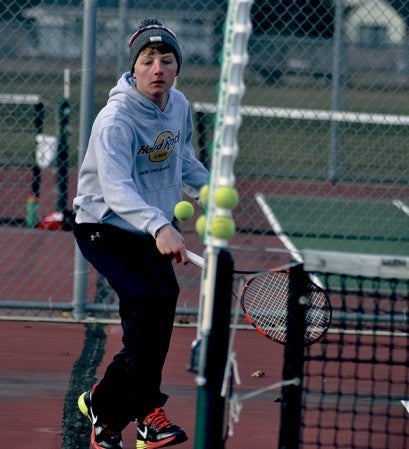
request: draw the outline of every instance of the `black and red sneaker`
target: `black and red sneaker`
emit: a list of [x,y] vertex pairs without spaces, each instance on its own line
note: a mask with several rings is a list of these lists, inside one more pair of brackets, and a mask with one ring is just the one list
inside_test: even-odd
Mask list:
[[91,442],[94,449],[122,449],[123,447],[121,432],[111,428],[107,424],[100,422],[97,415],[94,412],[92,408],[92,394],[96,387],[95,384],[92,390],[82,393],[78,400],[78,406],[82,414],[90,419],[92,425]]
[[182,428],[170,422],[162,408],[157,408],[144,419],[142,423],[138,422],[137,429],[137,434],[136,449],[154,449],[173,445],[181,443],[187,440],[187,434]]

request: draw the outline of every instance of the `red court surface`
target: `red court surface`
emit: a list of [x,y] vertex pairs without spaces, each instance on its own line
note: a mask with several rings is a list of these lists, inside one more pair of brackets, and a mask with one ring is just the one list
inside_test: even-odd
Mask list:
[[[1,404],[0,425],[1,439],[6,448],[16,447],[20,449],[59,449],[73,446],[67,441],[66,424],[65,408],[74,366],[82,352],[85,336],[85,325],[79,324],[24,322],[14,322],[2,321],[0,325],[0,398]],[[176,423],[184,427],[189,435],[189,440],[178,446],[182,449],[194,449],[197,387],[195,381],[195,375],[186,369],[190,360],[190,349],[196,330],[191,327],[175,327],[172,342],[163,377],[163,391],[170,395],[166,408],[168,416]],[[235,391],[243,394],[276,383],[281,377],[283,347],[268,340],[252,330],[239,330],[236,335],[235,344],[241,382]],[[233,434],[227,441],[225,449],[268,449],[277,448],[280,405],[276,400],[280,392],[275,390],[262,393],[254,398],[244,401],[239,422],[234,425]],[[119,325],[106,325],[105,329],[106,339],[104,356],[97,370],[97,376],[101,375],[105,366],[120,347],[121,331]],[[135,448],[135,426],[131,425],[123,432],[124,448]],[[75,409],[78,419],[88,426],[87,420]],[[259,370],[266,374],[261,377],[252,377],[252,373]]]
[[[89,423],[73,405],[76,401],[75,390],[81,391],[91,387],[86,375],[73,374],[85,346],[87,326],[81,324],[10,321],[0,321],[0,436],[5,448],[32,449],[87,449],[89,443],[75,444],[77,434],[86,435],[89,430]],[[4,249],[0,272],[1,300],[41,300],[68,302],[72,300],[73,240],[71,233],[12,227],[2,227],[1,232]],[[182,449],[194,449],[197,389],[194,375],[186,370],[190,360],[190,347],[197,331],[191,327],[176,327],[163,377],[163,391],[171,396],[165,409],[172,420],[186,429],[190,437],[188,441],[178,446]],[[266,339],[253,330],[239,330],[236,335],[235,347],[242,384],[234,389],[239,394],[249,393],[273,384],[282,379],[283,347]],[[225,449],[277,449],[280,415],[279,390],[266,392],[243,402],[239,422],[234,425],[233,434],[227,441]],[[201,271],[196,268],[177,267],[182,289],[178,307],[195,307],[197,299],[197,287],[193,292],[192,285],[198,286]],[[243,254],[240,249],[236,268],[258,268],[268,266],[276,267],[288,262],[287,254],[260,252],[253,258],[254,251]],[[121,333],[119,325],[107,325],[104,329],[106,336],[103,359],[95,366],[97,378],[121,346]],[[251,235],[238,233],[231,243],[244,247],[270,248],[280,244],[272,235]],[[391,449],[407,449],[408,433],[404,429],[392,445],[371,444],[358,446],[364,449],[379,447]],[[270,228],[253,203],[246,208],[248,217],[262,229]],[[201,252],[193,223],[186,223],[186,238],[190,249]],[[135,426],[128,426],[123,435],[125,449],[135,448]],[[12,197],[8,198],[10,208],[5,208],[11,216],[24,216],[25,194],[18,210],[13,210],[17,203]],[[401,427],[407,429],[407,414],[399,402],[398,409]],[[52,210],[53,204],[42,199],[39,216]],[[282,192],[286,185],[277,182],[269,185],[269,192]],[[292,193],[305,192],[306,184],[292,184]],[[366,425],[369,417],[357,415],[355,419]],[[265,376],[257,378],[250,375],[257,371],[263,371]],[[312,182],[309,186],[311,195],[317,193],[316,187]],[[345,438],[350,437],[344,418],[340,425],[347,429]],[[377,427],[383,431],[385,424],[383,420]],[[344,195],[354,197],[352,190],[348,190]],[[48,270],[58,274],[54,277],[48,276]],[[256,190],[263,191],[268,187],[260,185]],[[326,381],[317,376],[317,383]],[[38,253],[45,257],[32,257]],[[349,383],[352,389],[353,383],[352,376]],[[368,190],[368,198],[374,192]],[[194,284],[189,276],[195,276]],[[89,300],[94,295],[90,291]],[[404,365],[401,370],[406,373]]]

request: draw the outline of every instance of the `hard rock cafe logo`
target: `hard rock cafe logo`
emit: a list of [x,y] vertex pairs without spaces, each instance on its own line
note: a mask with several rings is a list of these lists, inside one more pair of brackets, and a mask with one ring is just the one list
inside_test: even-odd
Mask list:
[[175,136],[171,131],[164,131],[159,134],[155,140],[154,144],[152,146],[146,145],[142,145],[138,151],[138,155],[148,155],[149,160],[152,162],[162,162],[169,158],[175,146],[180,140],[180,129]]

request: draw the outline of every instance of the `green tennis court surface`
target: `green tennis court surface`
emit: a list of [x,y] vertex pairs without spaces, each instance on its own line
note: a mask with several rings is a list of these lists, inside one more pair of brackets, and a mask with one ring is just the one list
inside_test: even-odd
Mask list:
[[270,224],[282,240],[289,239],[296,249],[301,250],[306,248],[313,249],[354,252],[373,254],[409,255],[409,223],[408,206],[405,202],[398,200],[387,201],[354,199],[346,199],[322,197],[265,196],[264,200],[271,210]]

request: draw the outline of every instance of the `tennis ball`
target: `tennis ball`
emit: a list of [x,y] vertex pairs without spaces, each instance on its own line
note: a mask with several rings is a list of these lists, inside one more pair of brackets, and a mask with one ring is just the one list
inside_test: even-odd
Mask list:
[[211,223],[211,227],[210,231],[213,237],[226,240],[230,238],[234,235],[235,231],[235,225],[233,220],[229,217],[221,216],[216,216]]
[[174,214],[177,220],[185,221],[188,220],[192,218],[194,214],[194,208],[193,206],[190,202],[186,201],[179,201],[181,202],[177,203],[174,209]]
[[215,190],[215,194],[214,198],[216,206],[221,208],[230,209],[234,209],[238,205],[239,199],[239,195],[237,191],[234,187],[226,186],[220,186]]
[[205,234],[206,220],[206,216],[204,215],[200,215],[198,219],[196,221],[195,226],[196,232],[200,235],[198,236],[203,236],[204,232]]
[[204,185],[203,185],[199,192],[199,201],[202,207],[204,207],[206,206],[208,202],[209,187],[210,186],[206,184]]

